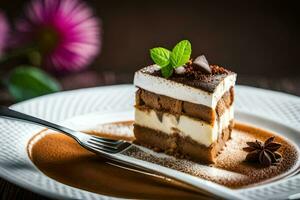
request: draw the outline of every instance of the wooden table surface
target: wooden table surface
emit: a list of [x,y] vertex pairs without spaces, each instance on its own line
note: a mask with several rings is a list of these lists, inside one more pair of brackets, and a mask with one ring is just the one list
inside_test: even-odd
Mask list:
[[[63,86],[66,90],[71,89],[104,85],[118,84],[125,83],[132,83],[132,74],[118,74],[111,72],[104,72],[100,74],[96,74],[92,72],[87,72],[80,75],[74,75],[67,77],[65,77],[60,80]],[[238,80],[238,84],[248,85],[258,87],[280,91],[300,96],[300,77],[278,78],[269,78],[258,76],[247,76],[239,75]],[[0,178],[0,200],[17,200],[22,199],[45,200],[50,199],[37,194],[19,187],[7,181]],[[12,99],[5,90],[0,88],[0,105],[10,105],[14,103]],[[74,82],[79,84],[75,85],[73,84]]]

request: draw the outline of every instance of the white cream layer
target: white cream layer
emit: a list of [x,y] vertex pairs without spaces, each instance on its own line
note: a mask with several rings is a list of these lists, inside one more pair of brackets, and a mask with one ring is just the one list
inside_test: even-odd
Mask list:
[[[134,80],[134,85],[141,88],[157,94],[164,95],[172,98],[197,104],[201,104],[209,107],[214,109],[216,107],[217,103],[221,98],[227,90],[228,91],[235,84],[236,78],[236,74],[229,75],[218,85],[213,93],[210,93],[203,90],[172,81],[164,78],[150,75],[139,70],[135,73]],[[146,68],[149,70],[152,71],[159,67],[156,65],[152,65]]]
[[158,118],[154,110],[142,110],[135,107],[135,124],[152,129],[163,132],[167,134],[172,134],[179,131],[182,136],[188,136],[199,143],[209,147],[213,142],[217,140],[218,136],[222,131],[223,129],[228,127],[230,120],[232,120],[234,116],[234,109],[232,105],[230,108],[226,110],[222,116],[221,116],[219,121],[215,121],[214,125],[212,125],[200,120],[183,115],[179,117],[178,123],[174,115],[168,113],[164,113],[162,117],[162,123]]

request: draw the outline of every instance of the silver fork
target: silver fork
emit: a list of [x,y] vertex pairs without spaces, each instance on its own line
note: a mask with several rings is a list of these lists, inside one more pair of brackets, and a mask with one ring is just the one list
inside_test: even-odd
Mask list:
[[77,141],[82,147],[88,150],[112,160],[116,161],[120,163],[152,173],[173,179],[190,186],[197,191],[210,195],[216,196],[228,199],[246,199],[241,196],[236,191],[219,185],[212,182],[201,179],[191,175],[168,168],[155,164],[141,160],[122,154],[126,150],[135,145],[131,143],[123,141],[117,140],[113,140],[87,134],[64,127],[35,117],[18,112],[2,106],[0,106],[0,117],[17,120],[46,127],[53,130],[58,131],[66,135],[71,137]]

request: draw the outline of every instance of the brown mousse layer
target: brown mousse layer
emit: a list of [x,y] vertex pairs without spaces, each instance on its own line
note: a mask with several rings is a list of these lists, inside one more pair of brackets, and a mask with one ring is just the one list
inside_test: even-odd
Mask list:
[[193,140],[189,137],[184,137],[176,133],[169,135],[159,131],[140,126],[135,124],[134,127],[134,134],[136,139],[135,142],[139,144],[144,146],[149,147],[159,152],[163,151],[167,154],[172,155],[176,157],[192,160],[203,163],[214,163],[216,158],[218,154],[222,149],[225,145],[226,141],[230,139],[231,133],[233,126],[233,121],[231,121],[229,126],[223,130],[219,136],[218,140],[213,143],[208,147],[201,144]]
[[204,105],[191,103],[189,102],[179,100],[169,97],[162,95],[156,94],[143,89],[139,89],[136,93],[136,106],[140,108],[145,107],[145,106],[152,109],[156,111],[158,115],[162,112],[167,112],[178,116],[181,115],[185,115],[197,118],[202,120],[212,125],[216,118],[222,115],[226,109],[230,107],[233,103],[234,99],[234,90],[232,86],[229,91],[225,92],[221,99],[219,100],[215,109],[213,109]]
[[[210,93],[213,93],[215,89],[228,75],[232,75],[235,74],[235,73],[223,68],[216,65],[211,65],[212,73],[210,74],[207,73],[202,70],[200,66],[195,65],[190,62],[187,67],[185,65],[186,72],[182,74],[179,74],[173,73],[172,76],[168,78],[169,80],[196,88],[206,91]],[[161,70],[153,70],[154,66],[152,65],[141,69],[141,73],[146,73],[154,76],[163,77],[161,73]]]

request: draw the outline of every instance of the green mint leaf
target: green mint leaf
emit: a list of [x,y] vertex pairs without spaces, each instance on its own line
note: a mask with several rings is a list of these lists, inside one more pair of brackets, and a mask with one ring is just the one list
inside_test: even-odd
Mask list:
[[188,40],[184,40],[176,44],[176,45],[173,49],[170,58],[170,62],[173,67],[176,68],[183,65],[189,61],[191,54],[192,50],[191,49],[191,44]]
[[40,69],[28,66],[21,66],[17,68],[11,73],[11,74],[8,81],[8,87],[9,91],[14,98],[18,101],[22,101],[28,99],[46,94],[56,92],[61,90],[60,86],[58,82],[54,79],[41,70]]
[[150,55],[152,59],[155,63],[161,67],[165,67],[169,64],[170,60],[169,60],[171,52],[170,51],[166,49],[161,47],[157,47],[157,48],[150,49]]
[[170,65],[168,65],[166,66],[162,68],[161,67],[161,72],[163,76],[163,77],[168,78],[173,74],[173,67]]

